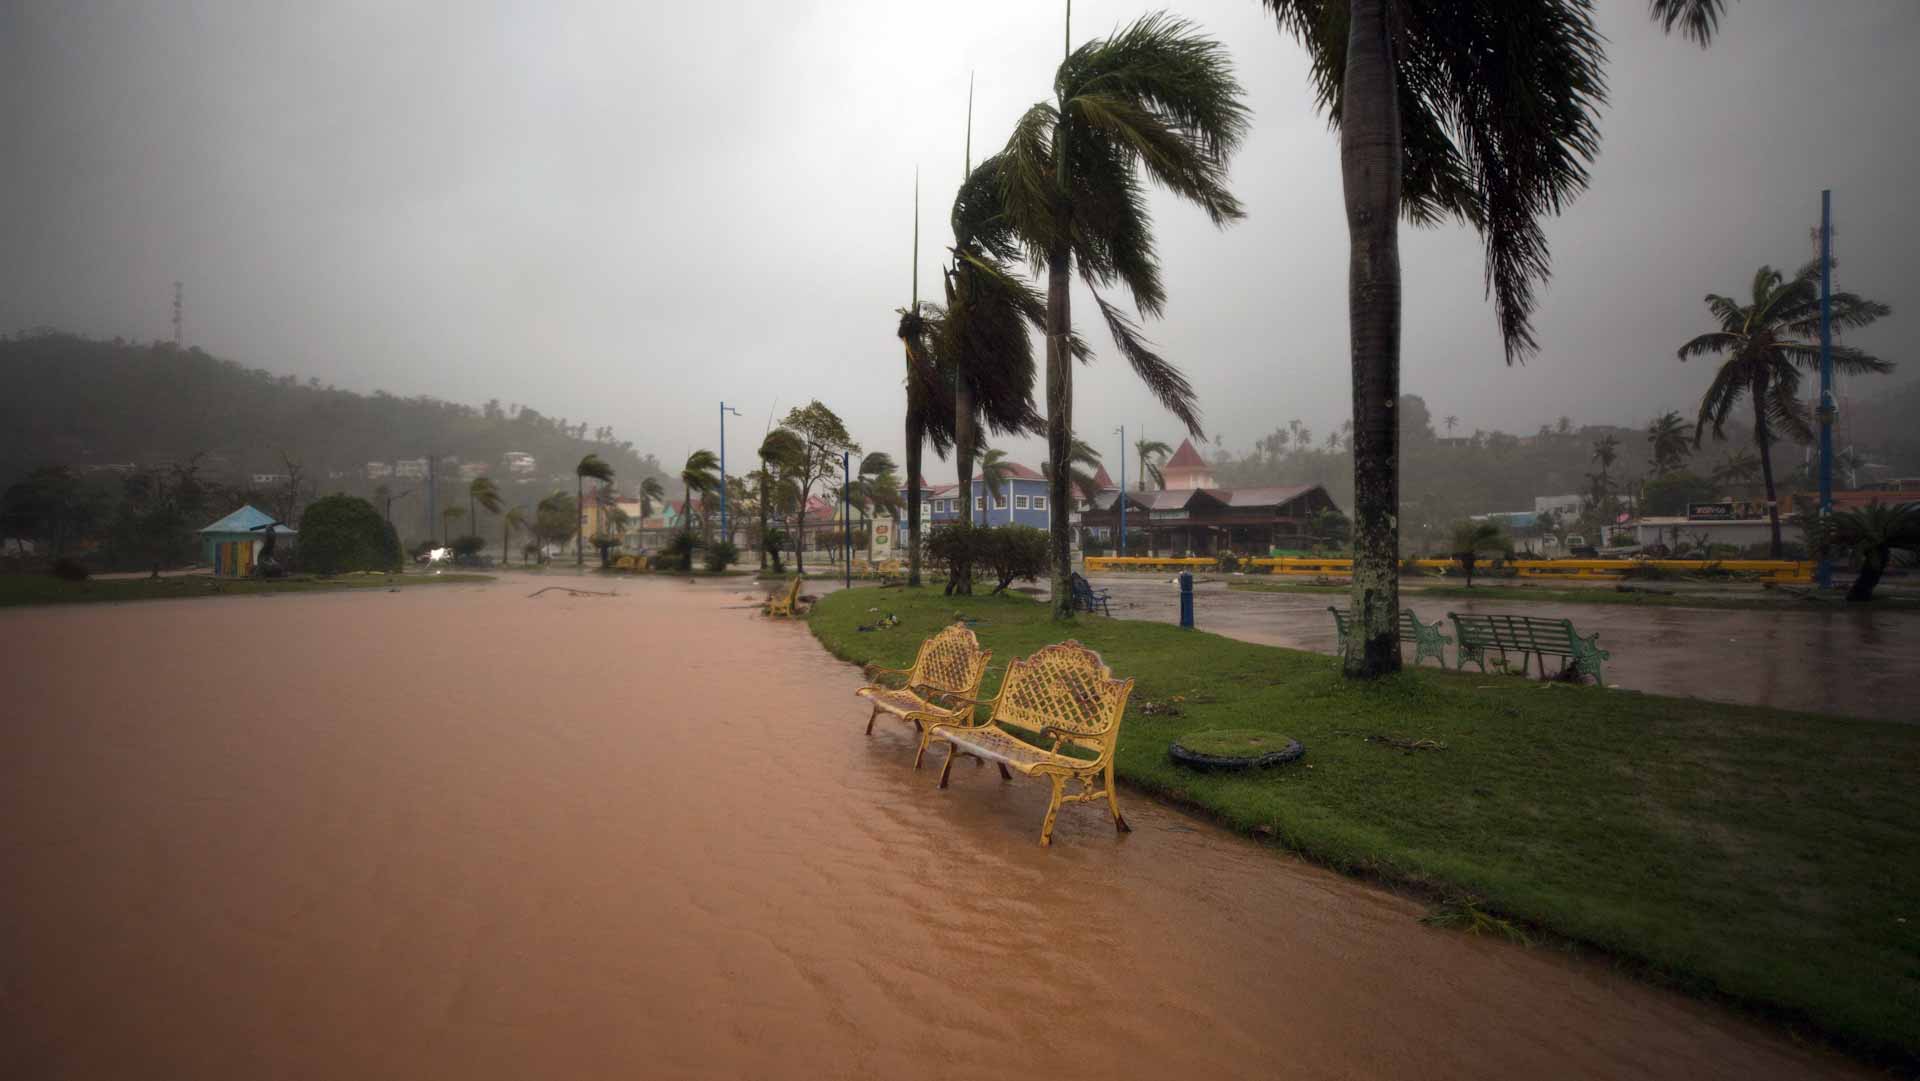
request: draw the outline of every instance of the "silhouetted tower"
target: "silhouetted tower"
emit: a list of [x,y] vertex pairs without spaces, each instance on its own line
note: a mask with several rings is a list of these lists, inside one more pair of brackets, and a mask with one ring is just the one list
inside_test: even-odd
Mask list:
[[173,284],[172,322],[173,342],[177,348],[183,344],[182,328],[183,324],[183,283],[177,279]]

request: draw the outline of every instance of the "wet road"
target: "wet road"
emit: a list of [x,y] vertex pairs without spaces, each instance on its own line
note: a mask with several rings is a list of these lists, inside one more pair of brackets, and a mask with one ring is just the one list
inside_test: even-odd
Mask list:
[[963,765],[948,792],[909,767],[914,743],[898,724],[865,736],[855,670],[829,659],[803,627],[750,617],[736,585],[620,582],[618,597],[527,596],[531,581],[378,593],[199,600],[0,611],[9,710],[0,749],[0,1074],[10,1078],[1040,1077],[1769,1079],[1865,1075],[1742,1019],[1563,956],[1423,927],[1418,905],[1291,860],[1127,794],[1134,834],[1118,837],[1098,809],[1068,808],[1049,851],[1034,844],[1046,791]]
[[[1426,621],[1444,620],[1447,613],[1500,612],[1572,619],[1582,634],[1597,632],[1612,656],[1604,665],[1609,685],[1647,692],[1920,723],[1911,688],[1920,673],[1920,612],[1844,610],[1771,612],[1473,600],[1458,597],[1426,598],[1411,589],[1402,593],[1403,603]],[[1346,602],[1344,594],[1274,593],[1232,590],[1219,580],[1196,584],[1196,626],[1245,641],[1335,653],[1335,632],[1327,606]],[[1115,616],[1173,622],[1178,621],[1178,590],[1167,580],[1135,576],[1097,578],[1097,587],[1111,589]],[[1454,649],[1447,647],[1448,664],[1454,663]]]

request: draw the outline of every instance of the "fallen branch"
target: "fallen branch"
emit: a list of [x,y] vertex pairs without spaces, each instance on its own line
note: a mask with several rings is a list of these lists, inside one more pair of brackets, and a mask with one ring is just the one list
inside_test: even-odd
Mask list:
[[617,593],[607,592],[582,590],[563,586],[549,586],[528,595],[529,600],[551,590],[561,590],[577,596],[593,596],[616,597]]

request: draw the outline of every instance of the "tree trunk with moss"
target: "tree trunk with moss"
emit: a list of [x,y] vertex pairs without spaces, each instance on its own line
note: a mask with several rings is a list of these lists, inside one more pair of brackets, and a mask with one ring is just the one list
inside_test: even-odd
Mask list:
[[1770,448],[1772,442],[1765,409],[1769,387],[1769,378],[1763,367],[1755,377],[1752,394],[1755,412],[1755,434],[1768,509],[1770,529],[1770,558],[1777,560],[1783,558],[1783,545]]
[[[973,395],[964,378],[956,380],[955,393],[956,410],[955,421],[956,438],[955,455],[958,486],[957,502],[960,512],[959,521],[971,527],[973,523],[973,450],[978,437],[975,428],[974,405]],[[946,594],[971,594],[971,575],[955,574],[950,566]]]
[[1352,0],[1341,118],[1341,155],[1343,191],[1350,238],[1349,300],[1353,390],[1354,530],[1352,609],[1344,673],[1353,678],[1375,678],[1401,669],[1398,639],[1398,423],[1401,281],[1397,231],[1401,197],[1401,134],[1385,0]]

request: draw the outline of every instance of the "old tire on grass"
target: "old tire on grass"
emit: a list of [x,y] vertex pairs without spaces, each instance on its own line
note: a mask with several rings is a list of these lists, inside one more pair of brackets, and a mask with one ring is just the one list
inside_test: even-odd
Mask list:
[[1170,745],[1169,756],[1175,762],[1195,769],[1228,771],[1270,767],[1297,760],[1305,753],[1301,742],[1276,733],[1246,729],[1228,730],[1207,730],[1189,733]]

